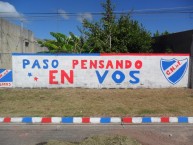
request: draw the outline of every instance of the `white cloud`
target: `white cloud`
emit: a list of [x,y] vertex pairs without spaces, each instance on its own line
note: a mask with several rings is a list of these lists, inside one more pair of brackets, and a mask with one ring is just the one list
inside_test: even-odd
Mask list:
[[69,20],[69,17],[67,13],[65,13],[67,12],[61,9],[59,9],[58,12],[61,17],[67,20],[68,18]]
[[89,20],[93,20],[93,17],[91,13],[87,12],[85,13],[80,13],[77,18],[77,20],[81,22],[85,19]]
[[0,17],[12,18],[16,18],[23,21],[25,20],[24,15],[18,12],[17,11],[14,6],[7,2],[0,1]]

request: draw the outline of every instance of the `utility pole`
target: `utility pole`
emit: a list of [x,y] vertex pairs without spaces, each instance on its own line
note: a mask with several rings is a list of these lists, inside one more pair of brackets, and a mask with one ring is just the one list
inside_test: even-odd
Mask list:
[[190,68],[189,71],[190,69],[190,76],[189,74],[190,78],[189,81],[190,79],[190,88],[193,89],[193,34],[192,36],[192,42],[190,50],[190,66],[189,64]]
[[110,53],[111,51],[112,46],[111,33],[111,27],[110,30],[110,34],[109,38],[110,42],[109,41],[110,45]]
[[109,42],[110,52],[112,52],[112,24],[110,24],[109,27]]
[[23,20],[21,20],[21,30],[20,34],[21,40],[21,48],[22,46],[21,50],[22,48],[22,53],[24,53],[24,49],[23,36]]

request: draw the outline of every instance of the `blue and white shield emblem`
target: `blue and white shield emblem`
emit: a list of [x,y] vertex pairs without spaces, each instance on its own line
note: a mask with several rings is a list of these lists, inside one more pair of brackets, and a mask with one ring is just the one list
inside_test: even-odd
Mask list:
[[180,81],[183,77],[187,69],[188,65],[188,60],[187,58],[182,60],[178,60],[174,58],[169,60],[163,59],[161,59],[160,64],[160,65],[162,72],[167,80],[172,84],[174,85]]

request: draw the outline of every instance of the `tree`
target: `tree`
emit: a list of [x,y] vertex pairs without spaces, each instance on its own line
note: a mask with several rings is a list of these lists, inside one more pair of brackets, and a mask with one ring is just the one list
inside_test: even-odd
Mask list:
[[116,30],[114,33],[116,37],[116,41],[114,44],[115,46],[115,50],[118,50],[122,52],[151,52],[151,44],[152,40],[151,38],[151,34],[145,30],[145,28],[136,21],[130,19],[129,15],[122,15],[119,19],[116,26]]
[[169,35],[170,34],[166,29],[165,31],[161,33],[157,30],[156,33],[153,34],[154,37],[157,37],[165,35]]
[[115,52],[152,52],[151,45],[152,40],[151,38],[151,34],[140,24],[136,21],[130,19],[130,14],[124,14],[116,18],[114,11],[114,7],[111,2],[111,0],[106,0],[106,2],[101,4],[104,10],[104,13],[102,13],[102,18],[97,22],[91,22],[85,19],[83,21],[83,25],[82,29],[79,29],[82,35],[81,37],[77,37],[71,32],[69,37],[61,33],[57,33],[51,32],[50,34],[56,39],[54,40],[37,41],[42,47],[46,47],[50,50],[48,51],[54,53],[65,52],[63,53],[70,52],[78,53],[85,52],[89,53],[94,52],[108,52],[106,53]]
[[160,35],[159,31],[157,29],[156,33],[153,34],[153,37],[159,37]]
[[[155,34],[154,32],[153,38],[154,36],[152,45],[155,47],[157,45],[159,45],[160,41],[159,43],[160,39],[168,37],[165,35],[169,35],[170,34],[166,29],[165,31],[161,33],[157,30]],[[169,53],[173,53],[172,47],[168,45],[167,45],[163,47],[162,48],[162,52]],[[156,51],[155,49],[154,51]]]
[[74,52],[75,53],[79,53],[81,52],[82,44],[80,38],[75,36],[74,34],[70,32],[70,37],[68,37],[65,35],[61,33],[50,32],[50,34],[56,39],[54,40],[43,40],[45,41],[39,40],[38,42],[41,46],[42,47],[47,47],[49,51],[49,52],[54,53],[67,53],[71,52],[70,53]]
[[129,14],[125,15],[122,15],[118,18],[116,18],[114,11],[114,7],[111,2],[111,0],[106,0],[106,2],[101,4],[104,10],[104,13],[102,13],[102,18],[97,22],[89,22],[86,18],[83,22],[83,28],[81,29],[82,37],[86,45],[85,46],[93,49],[86,49],[93,52],[150,52],[152,51],[151,46],[151,35],[147,30],[146,32],[145,28],[136,21],[132,20],[131,19]]

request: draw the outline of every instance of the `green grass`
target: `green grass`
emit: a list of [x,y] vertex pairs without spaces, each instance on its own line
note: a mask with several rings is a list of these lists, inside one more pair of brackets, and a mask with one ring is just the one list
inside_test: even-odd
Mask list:
[[138,116],[143,116],[147,114],[149,114],[149,115],[158,113],[160,113],[156,111],[158,110],[148,109],[142,109],[138,111],[140,112],[136,113],[140,115]]
[[137,142],[137,141],[125,136],[120,136],[116,135],[118,136],[96,136],[90,137],[86,139],[79,143],[74,143],[63,141],[50,141],[44,144],[47,145],[139,145],[141,144]]
[[193,90],[189,89],[181,88],[155,89],[91,89],[71,88],[66,89],[0,89],[0,116],[4,117],[9,116],[9,117],[26,116],[40,116],[44,117],[65,116],[119,116],[193,116]]

